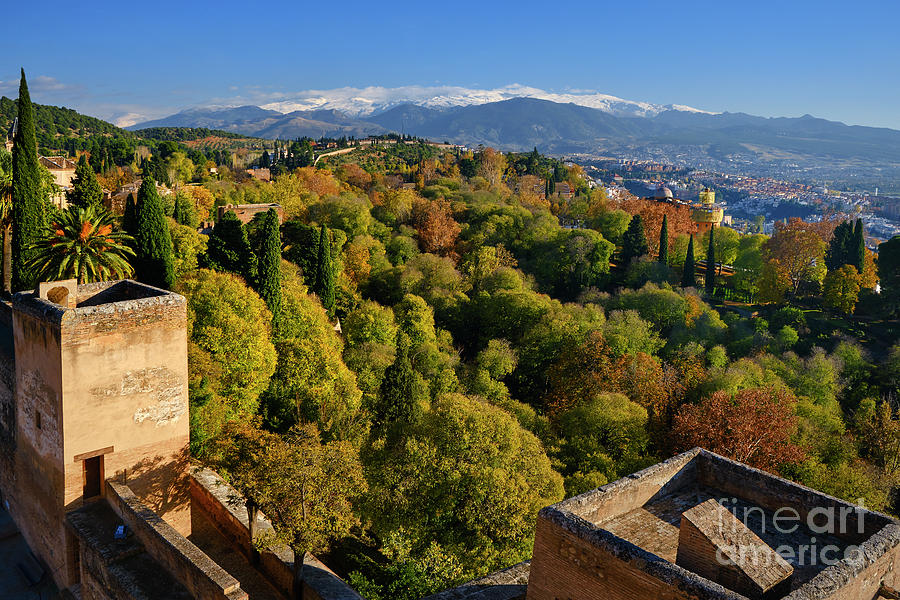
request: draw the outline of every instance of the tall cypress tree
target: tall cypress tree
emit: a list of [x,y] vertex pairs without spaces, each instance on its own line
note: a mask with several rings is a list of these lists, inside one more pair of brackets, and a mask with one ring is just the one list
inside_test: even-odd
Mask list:
[[335,297],[335,279],[331,253],[331,237],[327,227],[322,225],[320,231],[318,248],[316,281],[315,290],[324,308],[331,314],[334,305]]
[[664,215],[661,230],[659,244],[659,262],[665,265],[668,264],[669,253],[668,228],[667,215]]
[[100,185],[92,168],[84,155],[82,155],[77,164],[71,190],[67,194],[67,199],[68,203],[84,208],[94,205],[99,206],[101,202],[103,193]]
[[277,212],[273,209],[269,209],[264,217],[261,234],[261,243],[257,251],[258,262],[257,291],[273,314],[273,322],[277,322],[280,315],[282,304],[281,275],[280,271],[281,259],[281,239]]
[[694,242],[693,233],[690,236],[681,282],[682,287],[694,287],[696,284],[696,278],[695,274],[696,268],[694,250]]
[[134,267],[136,278],[140,281],[160,288],[171,289],[174,283],[173,247],[168,225],[166,221],[162,201],[158,194],[154,180],[149,175],[145,175],[138,193],[136,210],[137,214],[136,241]]
[[634,215],[631,220],[627,229],[623,235],[622,241],[623,245],[622,250],[622,260],[623,266],[627,266],[632,259],[648,254],[649,247],[644,227],[640,215]]
[[852,244],[850,250],[849,263],[856,267],[858,272],[862,273],[865,263],[865,238],[864,234],[863,223],[861,219],[856,219]]
[[373,421],[376,428],[397,431],[405,425],[409,425],[417,420],[418,416],[419,398],[416,374],[412,367],[409,352],[410,341],[407,335],[402,331],[397,333],[395,361],[386,369],[381,385],[379,397],[374,410]]
[[209,238],[206,252],[201,261],[202,266],[216,270],[231,272],[242,276],[249,285],[253,285],[257,276],[257,259],[250,244],[247,233],[240,220],[233,211],[227,211],[216,224]]
[[129,193],[125,203],[122,225],[123,230],[133,237],[137,235],[137,211],[135,199],[133,194]]
[[825,260],[828,271],[835,271],[845,264],[850,264],[850,249],[853,245],[854,235],[853,223],[844,221],[835,228],[834,233],[826,253]]
[[18,122],[15,134],[12,161],[13,236],[12,243],[12,291],[18,291],[34,288],[37,282],[26,266],[35,253],[31,246],[44,235],[46,201],[42,192],[41,177],[36,145],[34,112],[27,86],[24,70],[22,68],[18,102]]
[[709,241],[706,259],[705,280],[705,286],[706,292],[710,294],[713,292],[715,285],[715,275],[716,263],[714,235],[715,227],[711,227],[709,231]]

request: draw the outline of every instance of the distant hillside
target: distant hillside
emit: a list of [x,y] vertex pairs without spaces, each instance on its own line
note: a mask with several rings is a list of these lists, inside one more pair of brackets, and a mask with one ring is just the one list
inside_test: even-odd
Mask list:
[[160,119],[130,126],[130,130],[141,130],[147,128],[176,127],[209,128],[255,137],[271,139],[294,139],[304,137],[316,138],[325,137],[363,137],[387,133],[384,128],[374,123],[353,118],[335,110],[294,111],[286,114],[253,106],[244,106],[233,108],[191,109]]
[[209,137],[215,137],[235,139],[248,139],[248,137],[237,133],[220,130],[204,128],[186,127],[153,127],[137,130],[134,132],[137,136],[147,139],[166,140],[187,142]]
[[578,149],[595,148],[630,137],[637,137],[647,132],[647,119],[617,117],[606,112],[573,104],[562,104],[531,98],[518,98],[499,102],[469,106],[441,111],[410,105],[401,106],[368,119],[389,128],[398,129],[398,123],[406,134],[464,143],[480,143],[520,151],[535,147],[569,151]]
[[518,151],[534,148],[551,153],[645,151],[658,156],[658,147],[671,156],[685,155],[703,163],[705,157],[726,163],[738,155],[742,161],[790,164],[800,162],[817,166],[837,165],[869,168],[875,165],[900,165],[900,131],[881,128],[853,126],[808,116],[797,118],[765,118],[739,113],[708,114],[683,110],[664,110],[644,116],[625,116],[581,105],[531,98],[516,98],[508,100],[456,107],[431,108],[417,104],[405,104],[362,119],[334,110],[295,111],[286,114],[251,106],[226,109],[194,109],[134,127],[163,126],[209,127],[256,137],[275,138],[362,136],[392,132],[473,145],[482,144]]
[[[75,138],[89,138],[93,136],[101,136],[107,138],[120,138],[130,141],[136,139],[134,134],[105,121],[79,113],[71,109],[47,105],[33,104],[35,112],[35,127],[39,147],[43,149],[57,150],[66,149],[66,141]],[[4,137],[9,130],[18,112],[16,101],[5,97],[0,97],[0,128]]]

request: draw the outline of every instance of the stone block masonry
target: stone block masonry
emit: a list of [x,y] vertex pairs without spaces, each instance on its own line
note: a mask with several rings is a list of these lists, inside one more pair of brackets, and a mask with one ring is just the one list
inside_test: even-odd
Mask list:
[[[190,503],[187,476],[189,435],[187,377],[187,301],[177,294],[126,280],[77,286],[71,281],[40,285],[37,293],[19,293],[0,309],[0,444],[5,442],[12,460],[0,461],[0,485],[12,515],[30,546],[44,561],[61,589],[79,581],[73,541],[66,536],[65,514],[104,494],[103,480],[115,476],[125,479],[138,497],[184,536],[190,534]],[[5,357],[14,375],[12,389],[6,390],[3,367]],[[4,332],[10,333],[11,350],[4,353]],[[11,415],[8,404],[11,396],[15,409]]]

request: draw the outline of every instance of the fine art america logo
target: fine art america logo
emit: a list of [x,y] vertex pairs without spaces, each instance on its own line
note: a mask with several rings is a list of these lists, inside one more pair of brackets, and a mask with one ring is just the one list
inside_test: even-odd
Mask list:
[[[739,506],[736,498],[723,498],[718,501],[726,510],[721,513],[718,526],[725,540],[733,542],[717,549],[716,556],[720,564],[765,567],[780,558],[796,567],[830,566],[845,560],[853,562],[863,559],[863,550],[857,545],[840,546],[834,543],[849,536],[857,538],[864,534],[864,515],[866,511],[863,498],[857,499],[856,506],[813,507],[804,518],[794,507],[782,507],[772,512],[756,506]],[[746,536],[726,535],[741,524],[758,536],[783,543],[772,549],[763,543],[747,543]],[[734,522],[726,523],[728,513],[741,523]]]

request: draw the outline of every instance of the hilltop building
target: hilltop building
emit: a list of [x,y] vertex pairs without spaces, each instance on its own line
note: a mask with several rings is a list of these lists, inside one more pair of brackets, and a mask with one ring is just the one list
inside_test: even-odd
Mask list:
[[692,219],[701,234],[709,230],[722,224],[724,216],[724,209],[715,203],[715,192],[706,187],[700,194],[700,201],[692,207]]
[[[56,156],[46,157],[38,155],[39,164],[48,170],[54,178],[54,182],[59,188],[59,192],[53,195],[50,199],[57,208],[65,209],[67,205],[66,196],[66,192],[72,189],[72,184],[75,174],[76,163],[70,159],[64,156]],[[14,118],[13,123],[7,134],[5,142],[5,147],[8,152],[12,152],[14,145],[14,140],[18,125],[18,117]]]

